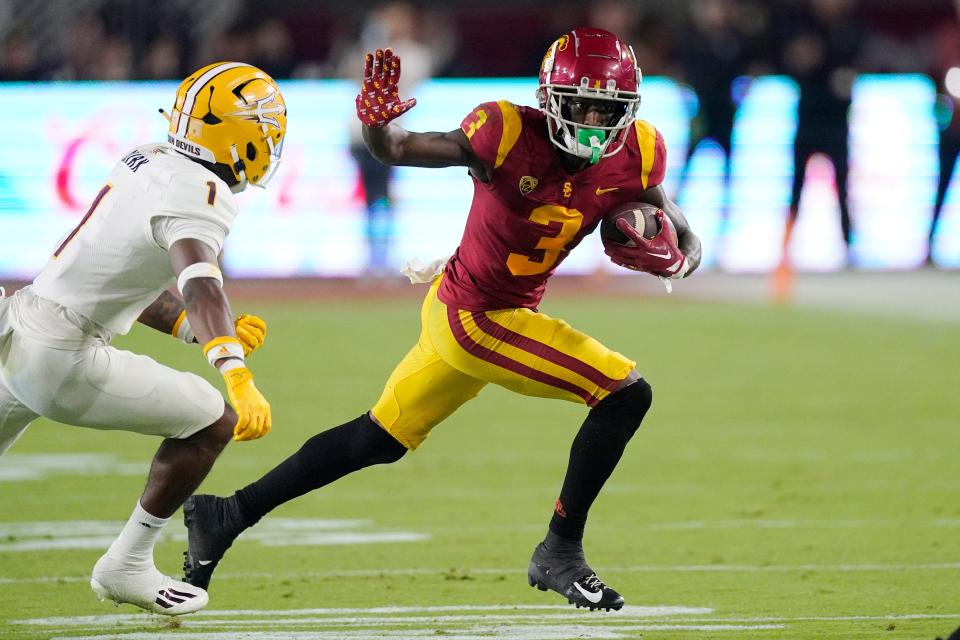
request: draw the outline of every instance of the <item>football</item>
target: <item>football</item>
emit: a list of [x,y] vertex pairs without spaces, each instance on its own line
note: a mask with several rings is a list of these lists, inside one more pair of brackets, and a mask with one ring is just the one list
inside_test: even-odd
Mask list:
[[630,202],[618,205],[604,216],[601,222],[600,231],[601,238],[604,243],[611,242],[628,246],[634,246],[634,242],[616,227],[617,220],[624,219],[645,238],[650,239],[654,238],[660,231],[660,226],[656,217],[656,213],[660,209],[652,204],[640,202]]

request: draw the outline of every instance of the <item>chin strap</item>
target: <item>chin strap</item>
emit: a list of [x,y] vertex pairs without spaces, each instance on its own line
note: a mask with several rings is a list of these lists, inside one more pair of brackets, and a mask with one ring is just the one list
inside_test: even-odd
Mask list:
[[231,192],[238,193],[244,190],[248,183],[245,171],[245,165],[240,158],[235,145],[231,145],[230,149],[231,157],[233,161],[233,168],[239,177],[237,184],[230,186]]

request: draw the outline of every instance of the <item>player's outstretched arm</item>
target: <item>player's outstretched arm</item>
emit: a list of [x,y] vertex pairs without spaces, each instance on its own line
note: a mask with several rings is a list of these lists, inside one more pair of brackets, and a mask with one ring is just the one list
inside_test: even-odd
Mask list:
[[178,278],[178,288],[183,295],[188,321],[209,362],[224,375],[229,399],[238,416],[233,439],[240,440],[255,439],[267,434],[271,427],[271,410],[269,404],[254,384],[252,374],[245,365],[245,356],[242,342],[237,338],[229,302],[222,288],[222,277],[216,255],[212,248],[202,241],[187,238],[174,241],[169,250],[171,265]]
[[416,105],[416,99],[401,100],[397,86],[400,76],[400,58],[389,49],[378,51],[366,54],[362,87],[356,98],[357,115],[363,127],[362,134],[364,142],[373,156],[384,164],[425,167],[467,166],[477,175],[486,175],[486,169],[474,153],[466,137],[459,128],[453,131],[417,133],[409,131],[391,122]]
[[697,235],[692,231],[688,222],[682,211],[666,194],[661,185],[657,185],[642,192],[639,199],[659,207],[670,219],[676,229],[679,249],[684,255],[689,265],[685,273],[685,277],[690,275],[699,265],[701,261],[701,242]]

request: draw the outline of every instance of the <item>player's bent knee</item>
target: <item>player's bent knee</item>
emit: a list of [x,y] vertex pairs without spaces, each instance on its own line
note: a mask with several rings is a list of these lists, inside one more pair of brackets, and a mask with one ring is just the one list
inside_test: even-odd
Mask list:
[[230,405],[225,403],[223,414],[219,419],[204,429],[195,434],[196,437],[212,445],[221,449],[232,440],[234,431],[238,418],[234,410]]
[[297,455],[304,460],[323,460],[329,455],[330,442],[334,440],[338,444],[339,463],[352,471],[374,465],[396,462],[408,451],[402,444],[371,419],[367,413],[347,423],[316,435],[306,441]]
[[639,378],[635,382],[612,393],[594,406],[591,410],[591,415],[601,419],[608,424],[615,424],[629,438],[635,433],[652,404],[652,387],[645,379]]
[[235,428],[239,418],[232,406],[225,403],[224,412],[220,419],[215,424],[217,439],[222,441],[225,444],[231,441],[233,437]]
[[355,422],[356,440],[357,446],[369,455],[370,464],[384,464],[398,461],[404,456],[408,449],[374,420],[368,412],[359,417]]

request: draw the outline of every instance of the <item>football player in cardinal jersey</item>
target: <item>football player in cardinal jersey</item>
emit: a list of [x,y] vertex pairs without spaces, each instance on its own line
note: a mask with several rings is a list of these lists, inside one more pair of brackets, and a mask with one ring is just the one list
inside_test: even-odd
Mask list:
[[[200,610],[209,600],[206,591],[163,574],[154,565],[153,547],[165,524],[203,479],[230,438],[246,441],[264,436],[271,428],[271,407],[257,389],[243,359],[263,343],[267,327],[259,317],[243,315],[233,321],[217,258],[238,211],[234,195],[248,184],[263,186],[275,170],[286,129],[285,103],[275,82],[261,70],[243,63],[217,63],[198,70],[179,85],[172,111],[167,142],[135,147],[116,164],[79,224],[64,239],[33,283],[0,302],[0,453],[6,451],[38,415],[81,427],[126,430],[165,438],[153,459],[145,490],[121,533],[93,568],[90,584],[100,598],[133,604],[158,614],[177,615]],[[204,356],[225,378],[230,404],[204,378],[163,366],[150,358],[109,347],[112,336],[127,333],[135,321],[201,346]],[[183,298],[168,291],[175,283]]]
[[389,122],[414,106],[416,101],[400,99],[396,87],[401,62],[387,49],[367,56],[365,79],[356,103],[366,145],[385,164],[427,167],[465,166],[473,178],[474,198],[460,246],[439,272],[419,274],[432,283],[421,310],[422,332],[419,341],[396,367],[374,408],[354,420],[314,436],[301,449],[262,478],[226,498],[194,495],[183,507],[188,528],[187,581],[206,587],[216,564],[238,534],[280,504],[368,465],[393,462],[420,445],[432,429],[491,382],[525,395],[561,399],[588,405],[589,411],[572,445],[569,464],[545,538],[534,550],[528,569],[529,585],[554,590],[580,607],[620,609],[624,599],[599,578],[585,560],[581,542],[588,511],[651,405],[651,387],[635,369],[635,362],[564,323],[536,311],[548,279],[580,240],[597,227],[604,213],[620,203],[643,200],[665,210],[678,234],[676,245],[665,233],[647,241],[631,227],[621,228],[635,244],[608,249],[614,262],[665,277],[681,279],[700,264],[700,243],[680,211],[662,191],[666,147],[655,127],[636,118],[641,77],[631,49],[610,32],[588,28],[569,31],[550,46],[540,70],[539,110],[501,101],[483,103],[466,116],[459,129],[444,133],[411,133]]

